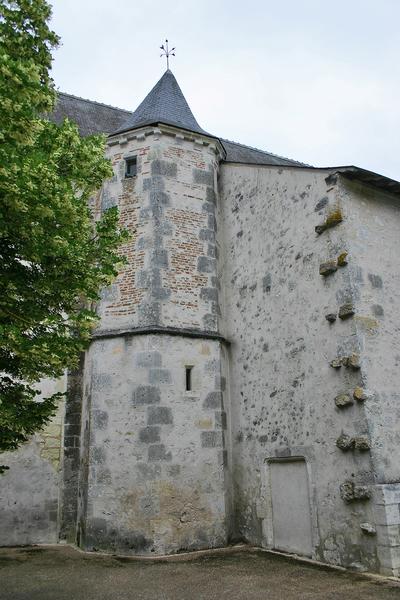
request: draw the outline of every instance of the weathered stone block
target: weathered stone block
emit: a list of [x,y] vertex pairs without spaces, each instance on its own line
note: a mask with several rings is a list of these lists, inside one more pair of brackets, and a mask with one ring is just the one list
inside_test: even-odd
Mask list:
[[155,404],[160,402],[160,391],[158,387],[147,385],[140,385],[133,391],[132,400],[134,405],[138,405]]
[[163,160],[157,159],[152,161],[151,166],[151,173],[153,176],[156,175],[167,177],[177,177],[177,164]]
[[158,427],[150,426],[144,428],[139,431],[139,440],[144,443],[152,443],[159,442],[160,440],[160,428]]
[[337,357],[330,362],[330,366],[335,369],[340,369],[342,366],[342,362],[341,358]]
[[206,185],[210,187],[213,187],[214,183],[214,174],[212,170],[207,170],[207,171],[200,169],[195,168],[194,170],[193,168],[193,179],[194,183],[204,185]]
[[348,253],[345,251],[340,254],[337,259],[337,264],[339,267],[343,267],[347,265],[348,263]]
[[163,177],[161,176],[151,176],[153,177],[143,178],[143,191],[153,190],[160,191],[158,190],[163,190],[165,187],[165,182]]
[[156,368],[150,368],[149,371],[149,383],[154,384],[160,384],[164,383],[166,384],[170,384],[172,380],[170,371],[166,369]]
[[217,411],[215,414],[215,426],[225,430],[227,429],[227,415],[225,411]]
[[375,274],[369,273],[368,276],[368,278],[373,288],[382,288],[383,286],[383,282],[381,276]]
[[165,206],[169,205],[170,199],[169,200],[169,195],[164,192],[160,191],[151,191],[150,194],[149,198],[150,206]]
[[335,398],[335,403],[337,407],[341,408],[346,407],[353,404],[353,400],[350,395],[346,393],[338,394]]
[[203,241],[214,242],[215,242],[215,231],[212,229],[201,229],[199,233],[199,239]]
[[378,317],[382,317],[384,314],[384,310],[382,306],[378,304],[374,304],[371,308],[374,315]]
[[360,360],[360,356],[358,354],[354,353],[349,356],[343,357],[342,360],[343,365],[354,370],[357,370],[361,368]]
[[201,434],[201,444],[203,448],[208,448],[223,447],[223,436],[221,431],[202,431]]
[[344,433],[342,433],[336,441],[336,446],[342,450],[347,451],[354,447],[354,438]]
[[356,387],[353,392],[353,395],[354,399],[360,402],[361,402],[365,401],[368,397],[367,393],[364,389],[360,387]]
[[203,403],[203,408],[208,409],[220,409],[222,406],[222,393],[217,391],[213,391],[215,392],[210,392],[206,397]]
[[376,535],[376,530],[375,526],[370,523],[366,522],[360,524],[360,527],[363,532],[364,533],[372,536]]
[[216,263],[215,259],[205,256],[199,256],[198,259],[197,270],[201,273],[211,273],[215,272],[216,267]]
[[161,367],[162,363],[162,356],[160,352],[156,351],[151,351],[147,352],[141,352],[136,355],[136,366],[146,368],[153,367]]
[[152,265],[158,268],[164,268],[164,269],[168,268],[168,251],[162,248],[155,248],[152,253]]
[[170,451],[167,452],[164,444],[155,445],[149,446],[148,453],[148,459],[150,462],[155,461],[169,461],[172,459],[172,455]]
[[206,198],[207,202],[211,202],[215,204],[216,202],[216,195],[213,187],[211,186],[207,186],[206,191]]
[[105,448],[101,447],[93,447],[91,448],[90,457],[90,464],[98,465],[103,464],[106,462],[106,453]]
[[354,448],[360,451],[368,451],[370,448],[370,443],[367,437],[363,436],[356,436],[353,438],[354,442]]
[[148,410],[147,421],[148,425],[163,424],[173,424],[172,410],[168,407],[160,406],[150,406]]
[[343,221],[343,217],[341,209],[337,207],[331,210],[322,224],[315,226],[315,230],[318,235],[322,234],[327,229],[334,227],[339,224]]
[[330,260],[320,264],[319,271],[320,275],[325,276],[325,277],[337,271],[337,265],[336,260]]
[[202,208],[203,212],[210,213],[214,215],[215,213],[215,204],[210,202],[205,202],[202,204]]
[[355,314],[355,310],[353,304],[351,303],[344,303],[339,309],[339,318],[343,320],[349,318]]
[[215,288],[202,288],[200,294],[201,299],[208,301],[218,302],[218,290]]
[[353,481],[349,480],[340,485],[340,495],[343,501],[347,503],[351,503],[359,500],[361,501],[370,499],[371,495],[371,491],[365,486],[355,485]]

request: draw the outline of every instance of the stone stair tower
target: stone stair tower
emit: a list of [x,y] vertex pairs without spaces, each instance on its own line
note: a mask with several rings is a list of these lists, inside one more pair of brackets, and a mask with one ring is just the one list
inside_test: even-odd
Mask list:
[[227,540],[228,487],[226,442],[225,341],[220,334],[220,314],[218,300],[216,217],[218,168],[225,151],[219,140],[201,129],[194,117],[171,70],[167,71],[122,128],[108,137],[108,155],[114,167],[114,177],[104,185],[95,207],[99,213],[117,204],[122,223],[132,235],[123,250],[128,259],[114,284],[104,291],[98,308],[101,320],[86,356],[82,383],[83,395],[79,499],[76,518],[78,543],[84,548],[135,554],[156,554],[224,545]]

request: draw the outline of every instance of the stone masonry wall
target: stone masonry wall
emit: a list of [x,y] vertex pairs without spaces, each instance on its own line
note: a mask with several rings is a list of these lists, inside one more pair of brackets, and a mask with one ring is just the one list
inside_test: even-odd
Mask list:
[[[131,554],[161,553],[225,545],[229,526],[226,517],[230,489],[226,472],[227,456],[225,445],[228,401],[224,386],[224,351],[218,335],[219,310],[216,259],[216,182],[219,150],[216,140],[198,139],[172,128],[139,130],[110,141],[109,154],[114,165],[115,177],[107,183],[97,202],[97,212],[117,203],[121,212],[121,222],[130,230],[131,238],[126,246],[128,261],[117,281],[104,293],[98,308],[101,320],[85,362],[79,496],[78,539],[83,548],[116,551]],[[125,178],[125,158],[137,156],[137,176]],[[186,367],[192,367],[193,391],[185,391]]]
[[[0,476],[0,546],[46,543],[54,543],[58,541],[59,490],[61,470],[64,404],[61,401],[57,413],[50,423],[40,432],[33,436],[30,441],[14,452],[2,454],[1,463],[7,465],[11,468]],[[65,378],[58,381],[44,380],[41,394],[45,397],[65,389]]]
[[[81,529],[80,533],[81,545],[85,548],[132,554],[165,553],[191,549],[220,546],[226,544],[225,507],[225,464],[224,438],[226,415],[223,404],[223,381],[221,377],[220,341],[199,340],[163,335],[146,335],[98,340],[92,344],[86,363],[92,366],[87,374],[90,384],[85,427],[89,433],[86,458],[88,469],[86,512],[80,515]],[[192,367],[193,391],[185,392],[185,367],[189,363]]]
[[329,172],[320,170],[234,165],[223,165],[221,170],[220,193],[222,241],[223,245],[220,268],[223,279],[222,311],[224,315],[224,333],[230,341],[230,381],[234,502],[237,534],[253,543],[275,547],[267,464],[270,459],[303,457],[307,464],[311,515],[313,556],[328,563],[374,570],[379,569],[376,538],[368,526],[374,522],[372,495],[377,472],[369,449],[370,422],[363,401],[352,396],[357,388],[362,389],[363,378],[360,336],[353,318],[352,294],[354,279],[350,247],[351,229],[347,216],[351,211],[353,198],[344,196],[336,178],[331,178]]
[[400,430],[400,352],[400,263],[398,257],[400,222],[400,204],[398,198],[355,183],[350,183],[343,179],[340,184],[344,204],[348,207],[346,218],[349,235],[349,264],[351,276],[351,300],[354,305],[353,321],[360,347],[363,401],[368,426],[369,440],[376,482],[373,493],[375,511],[372,525],[376,532],[380,569],[382,573],[399,576],[400,570]]
[[[97,211],[118,204],[121,214],[121,223],[131,232],[131,238],[123,250],[129,259],[116,282],[104,292],[99,308],[102,319],[99,330],[107,330],[158,325],[218,331],[218,297],[216,277],[215,213],[216,197],[216,182],[218,162],[215,143],[207,144],[185,140],[183,135],[162,134],[157,128],[117,144],[111,142],[109,153],[115,172],[114,178],[106,183],[97,203]],[[125,178],[125,157],[137,156],[138,172],[135,178]]]

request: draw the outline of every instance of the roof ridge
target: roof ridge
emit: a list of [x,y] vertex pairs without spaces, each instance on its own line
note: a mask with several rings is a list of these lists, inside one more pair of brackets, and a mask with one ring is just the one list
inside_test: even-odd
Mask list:
[[88,99],[68,93],[67,92],[57,91],[57,96],[62,95],[77,99],[86,102],[97,105],[102,106],[130,114],[132,114],[132,111],[120,108],[115,106],[100,102]]
[[229,143],[233,143],[233,144],[259,152],[265,154],[267,154],[274,157],[286,160],[299,164],[309,167],[313,166],[312,165],[293,159],[281,155],[275,154],[275,153],[252,146],[224,138],[218,138],[223,142],[225,141]]

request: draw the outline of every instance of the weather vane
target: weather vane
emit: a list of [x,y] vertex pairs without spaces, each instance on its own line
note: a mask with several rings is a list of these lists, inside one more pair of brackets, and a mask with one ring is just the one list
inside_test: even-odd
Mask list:
[[166,57],[167,65],[167,70],[169,70],[169,56],[175,56],[175,47],[171,49],[169,49],[168,44],[168,39],[166,39],[165,42],[166,43],[159,47],[163,51],[160,55],[160,57],[164,56]]

